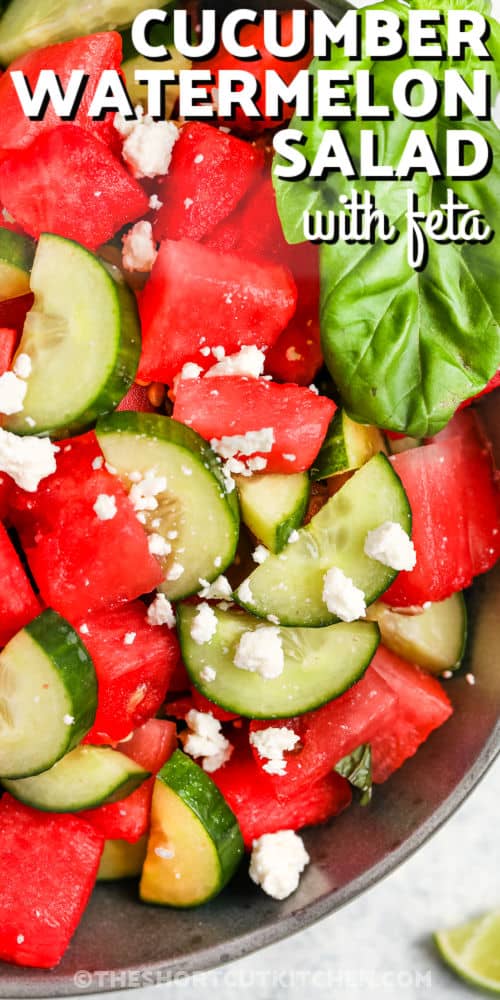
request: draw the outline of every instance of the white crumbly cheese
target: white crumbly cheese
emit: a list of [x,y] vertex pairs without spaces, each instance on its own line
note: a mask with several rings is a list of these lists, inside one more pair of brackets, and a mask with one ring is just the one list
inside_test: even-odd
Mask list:
[[207,373],[207,377],[233,375],[247,376],[257,378],[263,373],[265,362],[265,354],[255,346],[243,346],[237,354],[228,356],[213,366]]
[[125,634],[124,641],[124,645],[130,646],[134,644],[136,637],[137,633],[135,632],[130,632]]
[[89,629],[88,625],[86,623],[82,623],[80,627],[80,630],[81,634],[88,635],[90,630]]
[[196,616],[193,620],[190,631],[191,637],[196,644],[200,645],[204,645],[210,642],[217,632],[217,618],[213,610],[209,604],[205,602],[199,605]]
[[119,113],[114,120],[115,127],[124,138],[122,154],[133,175],[138,179],[145,178],[152,178],[167,174],[171,162],[173,149],[179,136],[179,129],[170,121],[155,121],[149,116],[142,115],[132,122],[125,121]]
[[166,580],[170,582],[175,582],[181,578],[185,571],[184,566],[178,562],[174,562],[167,573]]
[[184,751],[189,755],[195,758],[202,758],[202,767],[208,773],[213,773],[225,764],[230,758],[233,750],[232,746],[224,736],[221,729],[221,723],[209,713],[203,713],[193,709],[186,715],[186,722],[189,728],[188,734],[184,738]]
[[238,596],[241,601],[244,605],[253,604],[253,596],[250,585],[248,579],[242,583],[238,589]]
[[39,438],[31,436],[20,437],[0,428],[0,471],[10,476],[20,488],[28,492],[36,492],[40,482],[56,471],[56,463],[55,456],[59,448],[52,444],[48,438]]
[[364,549],[367,556],[397,571],[412,571],[415,567],[417,559],[413,543],[400,524],[393,522],[385,522],[367,534]]
[[171,544],[167,541],[159,533],[152,533],[148,539],[148,546],[150,554],[159,558],[163,558],[169,555],[172,550]]
[[286,453],[288,454],[283,454],[283,457],[285,461],[291,462],[295,462],[297,457],[296,454],[290,453]]
[[154,211],[158,211],[162,208],[164,203],[161,201],[155,192],[149,199],[149,207]]
[[263,564],[270,556],[270,552],[266,547],[262,545],[258,545],[252,554],[253,561],[259,565]]
[[93,471],[97,471],[103,468],[104,464],[104,459],[102,456],[98,456],[91,462]]
[[25,353],[20,353],[15,360],[13,367],[13,371],[19,378],[26,379],[30,376],[32,369],[32,364],[30,356]]
[[230,583],[224,575],[220,575],[213,583],[210,583],[201,577],[199,581],[201,588],[199,596],[205,600],[223,600],[232,597],[232,589]]
[[71,726],[75,723],[75,718],[71,715],[69,714],[65,714],[63,718],[63,721],[66,726]]
[[176,620],[172,605],[163,594],[158,593],[149,608],[147,614],[147,621],[152,626],[158,626],[167,625],[170,629],[174,628],[176,624]]
[[116,498],[112,495],[100,494],[97,498],[93,506],[94,511],[100,521],[109,521],[114,519],[117,514],[117,509]]
[[161,476],[157,476],[154,470],[149,470],[140,482],[134,483],[129,494],[129,498],[136,512],[145,511],[155,511],[158,507],[157,496],[166,491],[167,487],[167,481],[165,477]]
[[281,636],[279,627],[273,626],[262,626],[253,631],[249,631],[242,634],[234,657],[234,665],[240,669],[260,674],[264,679],[275,679],[283,673],[284,667],[284,655]]
[[122,237],[123,253],[123,265],[126,270],[146,273],[151,271],[158,255],[153,237],[152,227],[150,221],[139,221]]
[[187,196],[184,200],[184,207],[187,212],[190,208],[191,208],[194,203],[193,199]]
[[225,349],[221,344],[212,348],[212,353],[216,361],[220,362],[224,359],[225,355]]
[[22,412],[27,389],[26,382],[15,374],[9,371],[0,376],[0,413],[6,415],[10,415]]
[[251,472],[263,472],[266,468],[268,463],[266,458],[259,456],[255,456],[257,457],[248,459],[248,470]]
[[217,673],[211,666],[207,666],[203,668],[200,674],[200,679],[205,683],[213,683],[216,679]]
[[256,748],[259,757],[267,760],[262,769],[271,775],[284,776],[286,772],[287,761],[284,756],[285,751],[292,751],[299,741],[299,736],[289,727],[270,727],[266,729],[255,731],[250,734],[250,744]]
[[271,834],[267,834],[254,841],[252,851],[249,872],[250,878],[270,896],[278,900],[286,899],[298,888],[300,876],[310,860],[301,838],[291,830]]
[[271,452],[275,439],[273,428],[264,428],[254,431],[249,431],[242,435],[224,436],[220,439],[213,439],[210,443],[214,451],[224,459],[230,459],[235,457],[239,454],[243,456],[252,456],[257,452],[261,452],[265,454]]
[[200,366],[192,362],[187,362],[189,363],[184,364],[179,376],[180,380],[193,379],[198,378],[201,374],[203,370]]
[[329,612],[345,622],[352,622],[366,615],[366,603],[364,593],[354,585],[353,581],[349,578],[339,569],[334,567],[325,574],[322,596]]

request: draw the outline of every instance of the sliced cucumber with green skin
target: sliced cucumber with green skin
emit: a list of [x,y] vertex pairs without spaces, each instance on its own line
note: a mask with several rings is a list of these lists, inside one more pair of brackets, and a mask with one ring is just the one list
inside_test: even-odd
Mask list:
[[135,297],[125,284],[114,280],[109,271],[97,257],[76,243],[54,235],[42,235],[36,251],[31,277],[31,289],[36,297],[33,308],[27,315],[19,350],[30,357],[32,366],[23,411],[5,419],[4,427],[19,434],[49,434],[55,439],[85,431],[100,415],[113,411],[129,389],[137,370],[141,349],[140,326]]
[[335,415],[327,433],[325,440],[311,471],[311,478],[315,481],[358,469],[365,464],[375,455],[386,450],[384,438],[380,431],[374,426],[358,424],[350,419],[344,410],[339,410]]
[[140,897],[144,902],[179,908],[189,908],[203,904],[218,895],[236,871],[243,855],[243,843],[237,820],[211,778],[189,757],[177,749],[157,776],[153,796],[149,842],[140,885]]
[[273,615],[283,626],[322,627],[338,620],[328,610],[323,598],[324,577],[331,568],[337,567],[363,591],[368,606],[386,591],[397,575],[394,571],[365,555],[364,549],[367,533],[388,521],[399,523],[406,533],[411,534],[411,511],[402,483],[387,458],[381,454],[371,459],[339,490],[299,533],[299,538],[279,555],[272,555],[248,577],[235,593],[238,603],[251,613],[263,618]]
[[147,849],[147,835],[135,843],[129,843],[123,840],[106,840],[97,876],[97,881],[114,881],[131,878],[136,878],[140,876],[146,855]]
[[130,758],[110,748],[101,746],[82,745],[73,750],[42,774],[17,780],[2,779],[3,786],[18,800],[38,810],[50,812],[76,812],[119,801],[127,797],[149,777],[150,773],[142,768]]
[[24,778],[47,770],[81,741],[93,725],[97,706],[97,682],[93,663],[78,635],[62,617],[50,609],[44,611],[13,638],[0,654],[0,776],[10,778]]
[[369,609],[368,617],[379,624],[384,645],[402,657],[437,675],[447,670],[456,670],[460,667],[465,651],[467,640],[467,611],[463,594],[457,593],[445,601],[433,604],[418,614],[412,615],[397,613],[382,603],[377,603]]
[[214,581],[233,561],[239,537],[239,510],[236,495],[227,493],[218,460],[206,442],[191,429],[168,417],[154,414],[119,412],[102,419],[96,429],[98,440],[107,461],[116,469],[126,488],[130,490],[137,472],[144,478],[148,473],[167,480],[167,489],[155,497],[157,505],[153,511],[144,511],[146,531],[159,535],[171,546],[171,552],[160,560],[165,573],[165,582],[160,589],[173,601],[200,591],[200,579]]
[[35,242],[26,236],[5,228],[0,227],[0,302],[26,295],[30,292],[30,274],[34,259],[36,246]]
[[256,475],[249,478],[238,476],[236,480],[240,503],[242,520],[257,538],[272,552],[280,552],[285,546],[292,531],[301,525],[307,509],[310,493],[310,481],[306,473],[286,475]]
[[[250,718],[285,718],[306,713],[338,697],[361,678],[374,656],[380,640],[379,628],[373,623],[359,622],[349,624],[343,623],[322,629],[284,628],[279,631],[284,655],[284,669],[280,676],[272,679],[235,667],[234,659],[242,634],[262,629],[262,622],[246,614],[214,610],[217,620],[217,632],[209,643],[198,645],[191,637],[191,628],[198,609],[188,604],[178,607],[178,626],[184,662],[192,682],[199,691],[212,701],[229,711]],[[207,666],[216,672],[215,680],[208,683],[203,679]]]
[[[29,51],[100,31],[106,31],[130,24],[136,15],[145,8],[144,0],[87,0],[84,4],[79,0],[12,0],[0,22],[0,62],[5,65]],[[148,0],[147,8],[156,9],[163,7],[163,0]]]

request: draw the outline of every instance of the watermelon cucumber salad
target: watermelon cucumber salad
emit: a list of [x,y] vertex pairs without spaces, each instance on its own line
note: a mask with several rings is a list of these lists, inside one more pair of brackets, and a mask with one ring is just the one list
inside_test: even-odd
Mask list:
[[[278,901],[294,891],[309,859],[298,830],[331,819],[397,770],[453,711],[442,682],[462,666],[468,629],[463,592],[500,557],[499,493],[489,444],[474,407],[463,409],[433,437],[409,438],[351,418],[322,360],[318,247],[286,243],[273,189],[270,130],[240,117],[233,127],[176,120],[175,95],[167,105],[169,120],[151,120],[139,105],[133,122],[110,113],[98,122],[86,118],[83,106],[74,122],[60,122],[49,108],[41,121],[23,117],[8,71],[0,79],[0,203],[0,659],[0,959],[49,969],[61,961],[97,880],[140,877],[139,896],[147,904],[185,908],[204,904],[224,889],[248,851],[250,878]],[[54,68],[63,82],[75,66],[89,75],[88,100],[102,71],[120,68],[133,81],[126,34],[108,29],[129,24],[141,3],[88,3],[82,26],[77,3],[12,0],[0,23],[0,57],[26,74],[34,88],[41,69]],[[261,48],[258,23],[244,30]],[[221,50],[215,69],[229,60]]]

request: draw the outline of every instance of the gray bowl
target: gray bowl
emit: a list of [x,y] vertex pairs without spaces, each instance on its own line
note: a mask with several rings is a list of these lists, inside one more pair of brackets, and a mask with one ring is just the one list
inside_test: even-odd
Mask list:
[[[377,788],[370,808],[353,807],[330,824],[305,832],[305,840],[312,859],[297,893],[282,904],[275,903],[250,883],[244,871],[218,899],[197,911],[180,912],[141,905],[134,882],[97,887],[81,925],[61,965],[54,972],[41,972],[0,964],[0,997],[58,997],[169,981],[176,976],[213,968],[277,941],[304,928],[351,901],[407,859],[458,808],[492,763],[500,748],[500,566],[476,585],[470,599],[472,625],[467,667],[446,686],[455,707],[454,715],[386,785]],[[498,419],[499,395],[483,404],[482,411],[500,459],[500,428]],[[478,681],[473,688],[465,681],[465,670],[473,670]],[[86,976],[74,978],[78,971],[85,970]]]

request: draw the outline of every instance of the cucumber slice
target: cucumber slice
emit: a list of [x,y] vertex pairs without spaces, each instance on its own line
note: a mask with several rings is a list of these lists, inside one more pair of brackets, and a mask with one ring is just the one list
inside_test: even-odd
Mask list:
[[243,842],[236,818],[212,780],[193,760],[177,749],[157,777],[153,795],[150,838],[140,885],[140,896],[143,901],[159,905],[186,908],[200,905],[218,895],[236,871],[243,854]]
[[16,799],[36,809],[49,812],[76,812],[119,801],[127,797],[151,775],[124,754],[107,747],[83,745],[73,750],[42,774],[17,780],[2,779],[2,784]]
[[339,410],[335,415],[327,433],[325,440],[311,471],[311,478],[315,481],[358,469],[365,464],[375,455],[386,450],[384,438],[380,431],[374,426],[360,424],[351,420],[344,410]]
[[116,282],[102,263],[91,253],[76,243],[58,236],[43,234],[40,239],[35,256],[31,277],[31,289],[35,295],[34,305],[27,317],[18,352],[29,354],[32,364],[23,411],[6,419],[4,426],[19,434],[49,434],[57,439],[85,430],[102,414],[112,411],[127,392],[134,379],[140,355],[140,328],[135,297],[125,284]]
[[[5,65],[29,51],[100,31],[113,30],[118,27],[130,24],[136,15],[145,8],[144,0],[85,0],[85,4],[79,0],[12,0],[0,22],[0,62]],[[164,0],[148,0],[147,8],[156,9],[163,7]]]
[[78,635],[64,619],[49,608],[16,635],[0,653],[0,775],[9,778],[24,778],[47,770],[81,741],[93,725],[97,706],[97,682],[93,663]]
[[5,228],[0,228],[0,302],[26,295],[30,292],[30,274],[35,254],[35,243],[28,237]]
[[[152,414],[120,412],[99,420],[96,431],[101,448],[108,462],[116,469],[129,491],[138,473],[143,477],[154,471],[155,477],[165,477],[168,489],[155,496],[157,505],[153,511],[144,511],[146,531],[157,534],[170,544],[171,553],[160,559],[166,578],[161,590],[172,600],[192,595],[200,590],[200,579],[214,581],[233,561],[238,542],[239,528],[239,510],[235,494],[227,494],[219,463],[210,447],[191,429],[168,417]],[[183,571],[177,578],[168,579],[169,573],[175,575],[176,568]]]
[[240,503],[242,520],[257,538],[272,552],[280,552],[286,544],[292,531],[300,526],[307,510],[310,492],[310,482],[306,473],[286,475],[256,475],[249,478],[238,476],[236,480]]
[[147,835],[135,843],[129,843],[123,840],[106,840],[97,876],[97,881],[114,881],[131,878],[135,878],[140,876],[146,855],[147,847]]
[[322,597],[325,573],[336,566],[364,592],[367,605],[372,604],[390,585],[397,575],[394,571],[367,557],[364,550],[367,533],[387,521],[398,522],[407,533],[411,534],[411,510],[400,480],[387,458],[381,454],[371,459],[339,490],[299,533],[299,539],[278,555],[272,555],[250,575],[236,593],[237,602],[258,617],[275,616],[282,625],[317,627],[329,625],[338,620],[327,609]]
[[[191,627],[198,608],[188,604],[178,607],[178,623],[183,659],[191,680],[198,690],[212,701],[227,710],[249,718],[285,718],[306,713],[338,697],[361,678],[374,656],[380,640],[379,628],[374,623],[362,622],[335,625],[322,629],[280,629],[280,635],[284,656],[284,671],[278,678],[267,679],[258,674],[237,668],[233,662],[239,642],[244,633],[262,628],[262,622],[241,612],[225,612],[214,609],[217,620],[217,632],[209,643],[198,645],[191,637]],[[203,678],[207,666],[216,672],[216,679],[208,683]]]
[[455,594],[447,600],[433,604],[418,615],[398,614],[382,603],[377,603],[369,609],[368,618],[378,623],[384,644],[395,653],[433,673],[438,675],[447,670],[457,670],[460,666],[464,656],[467,639],[467,611],[463,594]]

